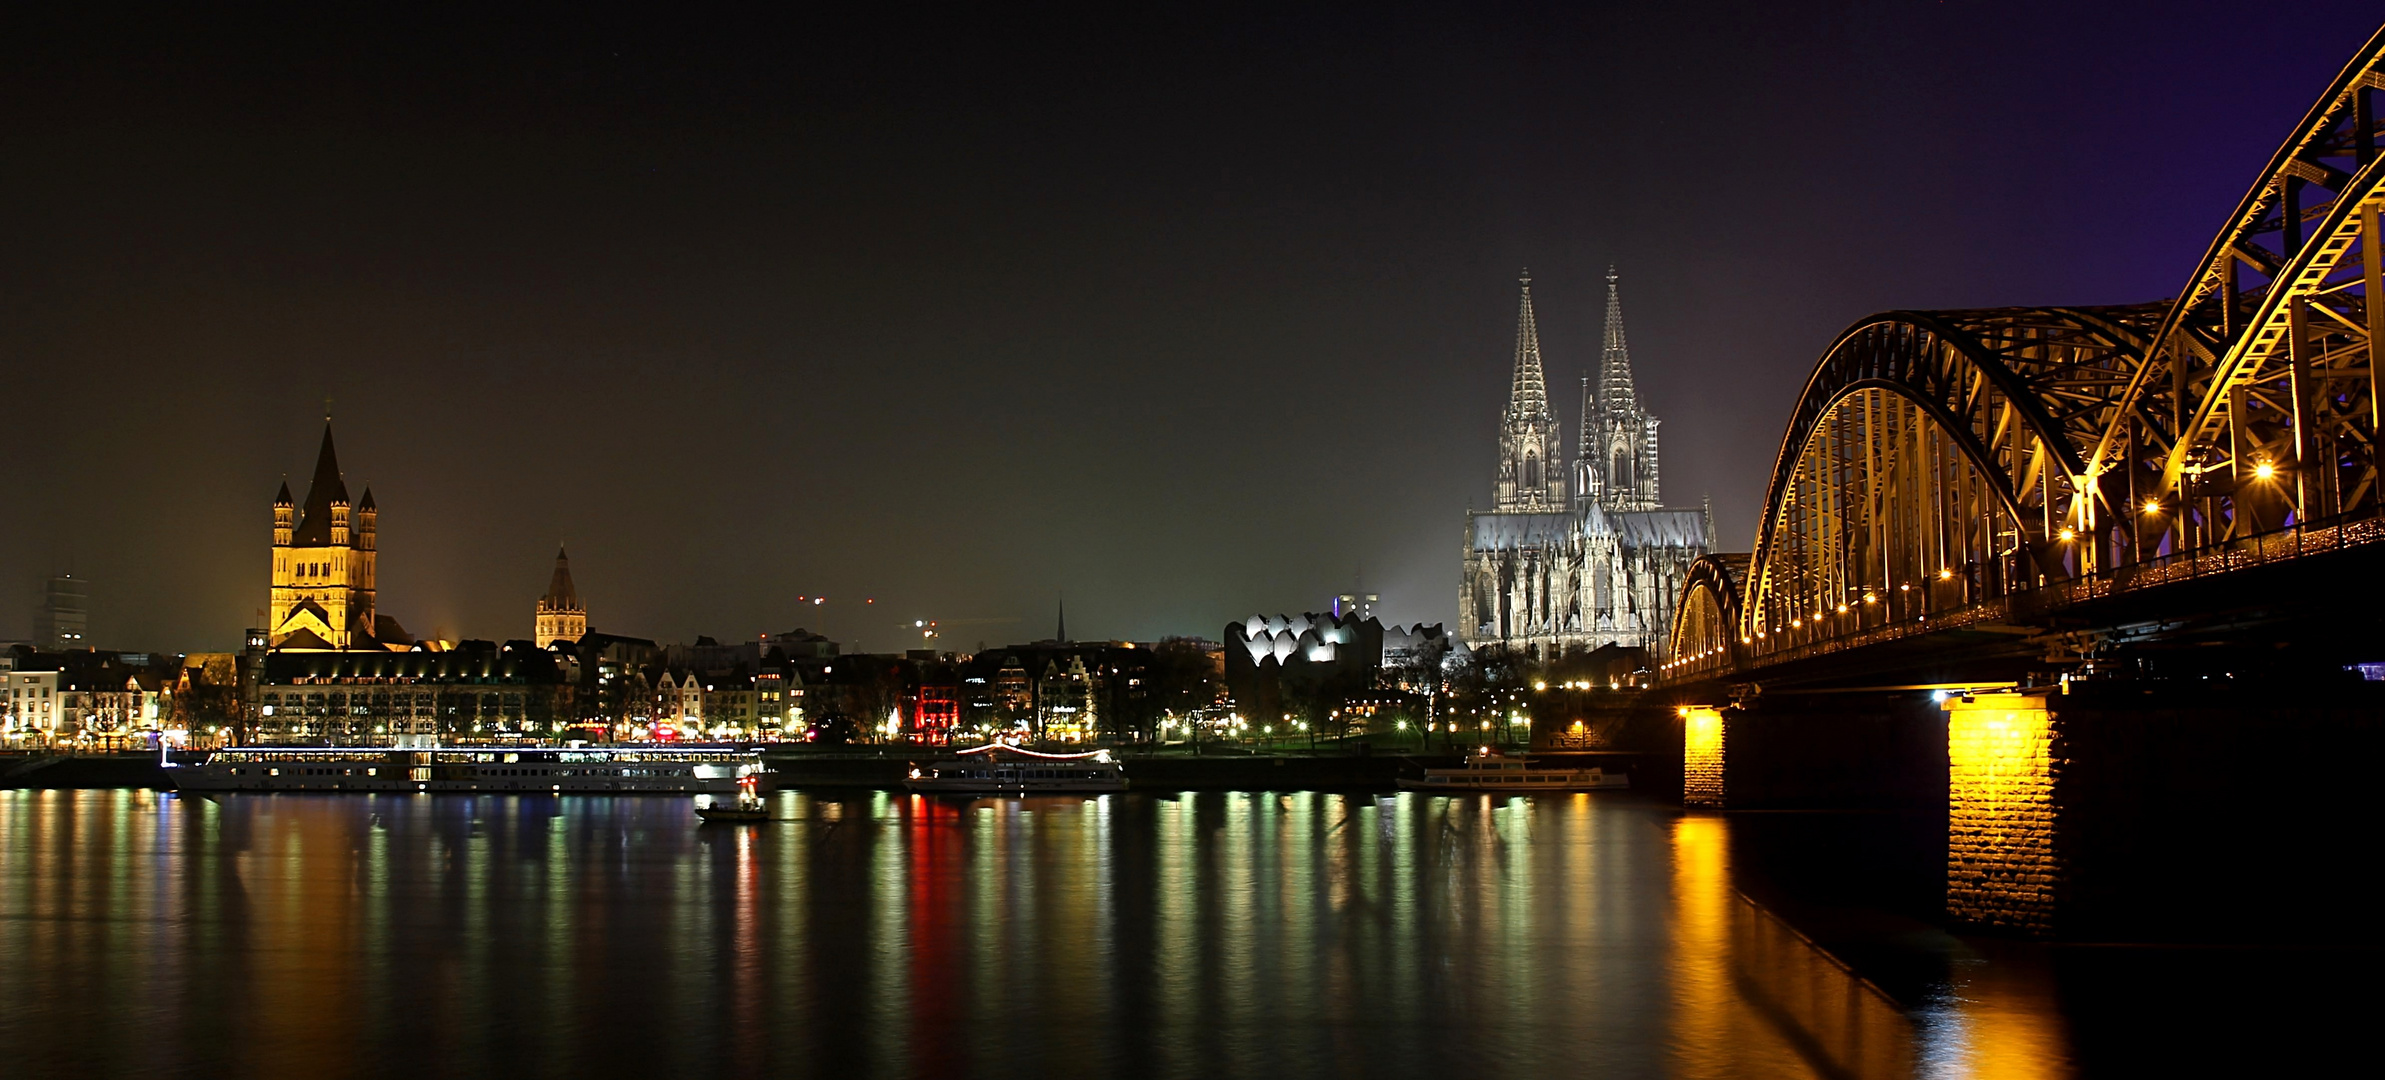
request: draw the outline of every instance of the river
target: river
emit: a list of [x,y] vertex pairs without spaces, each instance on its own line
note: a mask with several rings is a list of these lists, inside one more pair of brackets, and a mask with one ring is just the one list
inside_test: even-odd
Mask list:
[[896,795],[779,793],[766,827],[696,826],[685,800],[667,798],[245,795],[212,799],[126,791],[0,791],[0,1055],[9,1076],[657,1076],[1414,1077],[2071,1076],[2082,1071],[2075,1009],[2039,947],[1926,938],[1906,953],[1954,958],[1906,988],[1856,976],[1742,892],[1729,816],[1688,814],[1623,794],[1517,797],[1283,793],[1215,793],[973,801]]

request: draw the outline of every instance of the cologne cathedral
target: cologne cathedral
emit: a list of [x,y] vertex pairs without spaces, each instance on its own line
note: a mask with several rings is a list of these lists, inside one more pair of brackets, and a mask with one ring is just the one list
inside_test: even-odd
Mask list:
[[1570,470],[1563,465],[1564,443],[1550,401],[1527,275],[1523,280],[1510,400],[1501,420],[1499,464],[1492,510],[1468,512],[1458,626],[1470,648],[1508,648],[1542,660],[1609,646],[1660,647],[1667,634],[1676,602],[1691,564],[1712,547],[1710,514],[1698,509],[1664,509],[1659,496],[1658,422],[1637,399],[1621,316],[1617,275],[1609,269],[1603,346],[1596,378],[1583,374],[1581,419]]

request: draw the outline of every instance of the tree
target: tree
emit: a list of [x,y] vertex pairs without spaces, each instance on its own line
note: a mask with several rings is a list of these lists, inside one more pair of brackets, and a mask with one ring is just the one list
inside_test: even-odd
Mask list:
[[1185,638],[1166,638],[1156,644],[1146,670],[1150,685],[1149,703],[1155,712],[1185,716],[1216,705],[1222,691],[1222,681],[1216,659],[1199,641]]

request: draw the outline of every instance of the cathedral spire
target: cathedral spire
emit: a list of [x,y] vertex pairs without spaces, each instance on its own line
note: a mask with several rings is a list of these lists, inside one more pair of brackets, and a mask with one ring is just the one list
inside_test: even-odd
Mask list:
[[1498,510],[1542,512],[1563,507],[1566,490],[1559,425],[1550,408],[1544,370],[1530,290],[1531,279],[1527,270],[1519,276],[1520,300],[1510,403],[1502,414],[1499,473],[1494,504]]
[[1610,415],[1637,412],[1636,392],[1620,307],[1619,292],[1619,275],[1611,264],[1606,276],[1607,292],[1599,394],[1606,410]]
[[1510,419],[1537,418],[1550,415],[1542,359],[1530,289],[1531,278],[1527,269],[1520,276],[1521,298],[1509,413]]
[[1618,275],[1611,265],[1606,278],[1608,288],[1596,412],[1599,431],[1593,442],[1598,448],[1597,470],[1601,475],[1601,499],[1610,509],[1649,510],[1659,507],[1657,419],[1649,415],[1637,398],[1635,383],[1621,312]]
[[1601,494],[1600,474],[1597,465],[1600,456],[1594,442],[1595,434],[1598,430],[1592,376],[1586,372],[1581,376],[1580,387],[1581,392],[1577,448],[1573,469],[1573,495],[1576,500],[1595,499]]

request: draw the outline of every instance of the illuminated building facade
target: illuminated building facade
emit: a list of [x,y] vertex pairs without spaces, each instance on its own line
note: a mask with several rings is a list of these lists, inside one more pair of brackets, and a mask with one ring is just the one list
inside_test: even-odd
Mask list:
[[1098,675],[1087,667],[1082,655],[1047,662],[1038,687],[1038,727],[1043,738],[1067,742],[1089,740],[1098,733],[1100,690]]
[[574,643],[587,634],[588,624],[586,608],[578,596],[570,571],[567,553],[559,547],[547,592],[538,600],[536,607],[534,641],[542,649],[558,642]]
[[326,743],[369,746],[403,736],[476,737],[544,737],[570,721],[574,711],[573,667],[562,655],[526,642],[465,641],[446,651],[279,651],[266,658],[259,689],[258,741],[265,743]]
[[954,673],[943,665],[922,665],[916,682],[907,691],[909,720],[907,734],[915,741],[936,745],[946,744],[961,718],[961,688]]
[[1542,659],[1614,645],[1636,647],[1662,640],[1691,565],[1712,547],[1710,516],[1701,510],[1663,509],[1659,498],[1656,421],[1638,401],[1620,311],[1618,276],[1609,271],[1604,345],[1596,385],[1584,377],[1581,427],[1569,483],[1564,471],[1553,466],[1561,441],[1549,401],[1529,282],[1523,279],[1511,396],[1501,424],[1499,464],[1492,510],[1468,512],[1459,601],[1461,638],[1470,648],[1503,647]]
[[1255,615],[1224,627],[1224,679],[1238,711],[1260,722],[1287,717],[1292,702],[1326,702],[1325,709],[1372,688],[1382,664],[1386,631],[1379,620],[1352,612],[1265,616]]
[[60,672],[54,671],[12,671],[0,673],[6,684],[5,696],[0,698],[0,737],[11,745],[35,741],[47,741],[61,734]]
[[327,421],[304,508],[295,504],[285,482],[273,504],[272,583],[269,628],[271,647],[277,650],[341,650],[412,646],[394,620],[379,619],[376,614],[377,506],[369,488],[352,506],[338,465],[331,428]]

